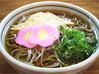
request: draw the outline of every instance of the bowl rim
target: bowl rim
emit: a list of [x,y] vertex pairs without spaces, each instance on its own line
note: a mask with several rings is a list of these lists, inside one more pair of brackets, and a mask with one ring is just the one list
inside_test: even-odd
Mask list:
[[[88,61],[96,60],[94,59],[97,57],[99,53],[99,49],[98,47],[97,51],[88,58],[85,60],[77,64],[71,65],[66,67],[58,68],[46,68],[38,67],[26,64],[17,60],[8,54],[8,53],[2,46],[1,42],[0,41],[0,46],[1,50],[0,50],[3,55],[5,58],[18,66],[20,66],[20,67],[34,71],[41,72],[60,72],[69,71],[73,70],[78,69],[82,66],[84,66],[88,64],[89,62]],[[17,13],[20,9],[24,9],[24,8],[33,6],[33,5],[37,6],[36,5],[44,4],[48,4],[48,3],[52,4],[56,4],[60,5],[58,4],[63,5],[72,6],[73,7],[81,10],[81,11],[86,13],[87,14],[88,14],[93,17],[93,18],[96,22],[98,25],[99,23],[98,19],[93,15],[93,14],[86,10],[80,7],[69,3],[56,1],[43,1],[39,2],[36,2],[25,5],[16,9],[7,15],[2,21],[0,27],[1,25],[1,29],[2,27],[6,21],[8,18],[9,20],[9,16],[10,18],[12,14]]]

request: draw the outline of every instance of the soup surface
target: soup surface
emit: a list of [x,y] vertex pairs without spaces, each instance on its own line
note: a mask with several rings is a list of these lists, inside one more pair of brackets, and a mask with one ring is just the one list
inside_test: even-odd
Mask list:
[[70,12],[64,12],[60,13],[49,11],[43,11],[41,12],[36,12],[22,17],[13,24],[12,25],[9,29],[8,33],[6,35],[5,42],[8,53],[13,57],[18,60],[28,64],[40,67],[52,68],[63,67],[78,63],[88,58],[95,50],[97,41],[93,30],[91,26],[91,24],[89,24],[89,22],[74,14],[68,13]]

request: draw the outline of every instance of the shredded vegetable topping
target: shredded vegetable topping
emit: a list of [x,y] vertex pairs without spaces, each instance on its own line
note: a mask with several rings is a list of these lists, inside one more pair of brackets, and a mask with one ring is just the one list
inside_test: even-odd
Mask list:
[[45,12],[40,12],[36,13],[32,15],[24,22],[19,23],[11,28],[13,30],[19,30],[27,26],[36,25],[45,24],[49,24],[55,27],[62,25],[69,24],[74,24],[72,21],[67,19],[61,18],[57,16],[56,15],[49,12],[43,13]]
[[62,26],[59,28],[62,33],[60,40],[59,38],[60,42],[54,45],[53,47],[55,51],[62,61],[68,63],[68,64],[72,64],[73,62],[78,63],[78,62],[83,60],[87,58],[87,57],[91,55],[96,48],[96,46],[95,48],[96,41],[94,45],[93,42],[91,43],[88,42],[85,36],[85,33],[76,29],[66,29],[66,28]]

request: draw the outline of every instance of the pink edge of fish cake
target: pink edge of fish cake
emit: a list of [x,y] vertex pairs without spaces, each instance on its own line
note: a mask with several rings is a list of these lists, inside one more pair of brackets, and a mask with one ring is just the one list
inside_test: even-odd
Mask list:
[[18,36],[17,36],[15,41],[16,43],[24,46],[28,48],[32,48],[36,46],[36,44],[31,43],[28,41],[24,39],[24,35],[28,32],[29,32],[33,31],[30,29],[32,29],[31,25],[30,27],[26,27],[22,29],[18,32]]
[[[43,25],[38,25],[33,29],[32,30],[32,34],[29,41],[30,43],[37,44],[44,47],[47,47],[53,44],[55,40],[59,39],[59,37],[60,33],[59,33],[58,29],[50,25],[45,25],[47,24]],[[46,39],[45,40],[41,40],[38,36],[38,34],[40,30],[45,30],[48,34],[46,35],[48,35]]]

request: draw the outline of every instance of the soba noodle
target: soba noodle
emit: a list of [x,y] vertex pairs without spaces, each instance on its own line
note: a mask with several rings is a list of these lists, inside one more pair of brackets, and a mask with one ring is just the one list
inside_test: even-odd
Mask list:
[[[29,49],[31,48],[27,48],[23,46],[16,44],[15,41],[16,35],[17,37],[18,30],[12,30],[10,29],[6,36],[6,46],[9,53],[9,54],[18,60],[23,62],[28,63],[35,66],[41,67],[54,68],[58,67],[62,67],[70,65],[70,64],[66,63],[65,63],[62,61],[54,50],[55,49],[51,46],[46,48],[40,46],[36,46],[36,47]],[[77,29],[81,31],[85,32],[87,39],[89,39],[89,41],[91,42],[90,40],[93,39],[95,39],[95,35],[91,27],[90,27],[88,22],[84,23],[83,24],[82,20],[75,17],[71,17],[73,18],[67,18],[73,21],[71,22],[74,22],[74,25],[67,25],[68,28],[72,28]],[[29,18],[29,16],[23,16],[17,23],[23,22]],[[77,60],[73,60],[71,64],[75,64],[76,63],[80,62],[82,60],[75,62]],[[58,15],[60,16],[58,17],[65,18],[65,15],[60,15],[62,16]],[[57,43],[59,43],[58,39],[56,42]]]

